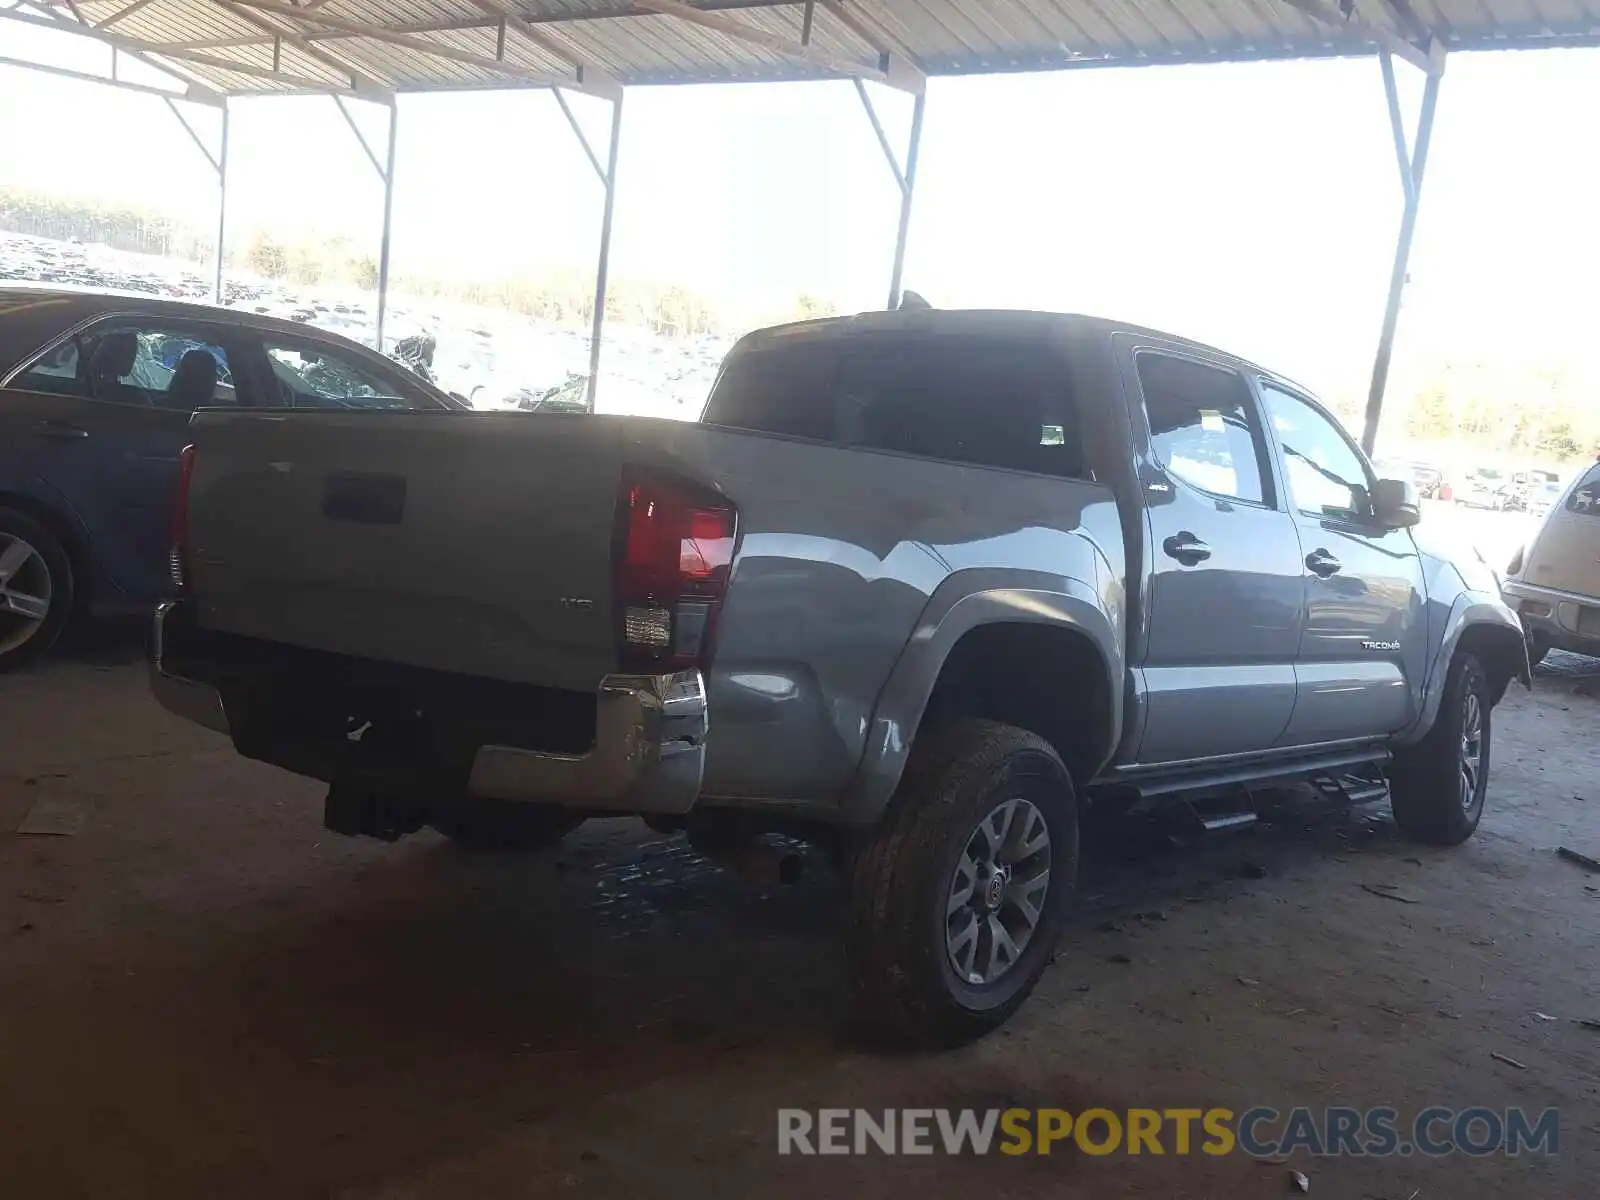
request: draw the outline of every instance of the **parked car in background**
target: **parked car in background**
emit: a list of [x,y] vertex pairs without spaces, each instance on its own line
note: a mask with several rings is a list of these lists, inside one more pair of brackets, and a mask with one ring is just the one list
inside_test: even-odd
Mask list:
[[183,588],[156,616],[151,687],[168,709],[229,736],[239,753],[330,783],[323,820],[334,831],[393,839],[429,825],[466,844],[549,846],[593,813],[636,815],[732,862],[748,861],[768,833],[804,837],[835,851],[848,881],[847,961],[865,1021],[889,1037],[948,1045],[994,1029],[1022,1002],[1051,959],[1077,873],[1080,813],[1158,804],[1207,829],[1250,823],[1249,784],[1309,778],[1353,800],[1391,798],[1398,826],[1416,840],[1455,845],[1473,834],[1485,806],[1494,704],[1528,670],[1522,631],[1482,558],[1429,544],[1411,486],[1378,476],[1338,421],[1297,385],[1223,352],[1129,325],[1049,313],[902,311],[792,325],[747,336],[727,358],[699,423],[615,416],[490,414],[444,423],[409,414],[201,412],[173,524]]
[[147,610],[170,591],[169,514],[181,452],[190,439],[189,420],[196,408],[455,411],[461,407],[398,364],[337,335],[251,313],[137,295],[6,284],[0,288],[0,670],[14,668],[47,650],[75,610],[101,614]]
[[1382,476],[1404,480],[1412,484],[1420,498],[1431,499],[1439,498],[1444,479],[1442,471],[1426,463],[1411,460],[1385,459],[1374,463],[1375,468]]
[[1566,490],[1565,486],[1557,480],[1551,481],[1546,480],[1531,484],[1527,493],[1526,508],[1531,515],[1542,518],[1564,497]]
[[1473,467],[1465,473],[1454,490],[1454,497],[1457,503],[1468,507],[1501,510],[1506,507],[1512,485],[1509,475],[1495,467]]
[[1553,647],[1600,657],[1600,461],[1574,480],[1548,512],[1529,544],[1513,556],[1502,589],[1507,603],[1518,611],[1527,637],[1531,661],[1540,661]]

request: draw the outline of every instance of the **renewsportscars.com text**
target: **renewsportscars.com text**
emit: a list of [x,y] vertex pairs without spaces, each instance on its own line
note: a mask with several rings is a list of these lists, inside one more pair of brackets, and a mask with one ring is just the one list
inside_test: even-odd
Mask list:
[[1093,1155],[1244,1155],[1266,1158],[1302,1151],[1312,1155],[1403,1156],[1556,1154],[1559,1150],[1559,1111],[1551,1108],[1534,1115],[1520,1109],[1427,1107],[1405,1121],[1394,1107],[1298,1107],[1285,1111],[1260,1105],[1240,1112],[1225,1108],[1110,1109],[1092,1108],[1074,1112],[1064,1109],[779,1109],[778,1152],[785,1155],[958,1154],[1048,1155],[1057,1148]]

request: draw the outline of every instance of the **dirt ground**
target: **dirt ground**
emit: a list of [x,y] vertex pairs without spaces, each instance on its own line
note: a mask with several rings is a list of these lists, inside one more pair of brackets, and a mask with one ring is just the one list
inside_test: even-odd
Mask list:
[[[1577,1021],[1600,1018],[1600,880],[1555,856],[1558,843],[1600,854],[1600,664],[1563,656],[1497,711],[1489,813],[1477,838],[1453,852],[1402,844],[1381,809],[1355,816],[1297,809],[1272,824],[1177,851],[1102,840],[1089,850],[1075,931],[1030,1003],[1004,1032],[962,1052],[926,1057],[878,1057],[851,1042],[836,942],[838,886],[820,862],[799,886],[762,892],[631,822],[591,822],[558,856],[469,858],[429,833],[390,846],[325,833],[316,785],[237,758],[224,739],[170,718],[147,697],[134,649],[92,646],[32,674],[0,679],[0,1196],[413,1197],[591,1196],[1264,1197],[1289,1194],[1288,1170],[1239,1157],[1092,1158],[1062,1147],[1049,1157],[795,1158],[776,1154],[778,1107],[1164,1107],[1512,1105],[1561,1109],[1561,1153],[1553,1158],[1297,1159],[1316,1196],[1401,1200],[1595,1196],[1600,1164],[1600,1035]],[[14,834],[31,817],[74,834]],[[1362,885],[1398,884],[1412,904],[1369,893]]]

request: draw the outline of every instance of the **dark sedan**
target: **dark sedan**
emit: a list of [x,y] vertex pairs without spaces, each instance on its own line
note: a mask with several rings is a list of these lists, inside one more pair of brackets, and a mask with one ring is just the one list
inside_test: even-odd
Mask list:
[[235,311],[150,297],[10,285],[0,286],[0,671],[16,667],[46,651],[74,612],[111,614],[145,610],[169,591],[169,507],[190,416],[198,407],[453,410],[463,407],[406,369],[353,341],[293,323]]

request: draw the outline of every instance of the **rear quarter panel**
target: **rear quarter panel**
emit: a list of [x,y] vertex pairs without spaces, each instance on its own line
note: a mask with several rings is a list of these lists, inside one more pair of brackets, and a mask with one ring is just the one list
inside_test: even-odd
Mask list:
[[[714,798],[794,803],[805,808],[835,806],[873,741],[873,772],[884,752],[908,742],[957,626],[980,615],[972,604],[956,613],[963,599],[985,593],[1005,597],[983,608],[984,619],[1048,619],[1053,607],[1120,605],[1121,536],[1117,508],[1108,489],[1094,484],[690,425],[664,427],[634,441],[627,454],[712,484],[738,505],[739,543],[708,684],[711,724],[704,792]],[[877,711],[886,684],[899,666],[910,686],[893,698],[895,711]]]

